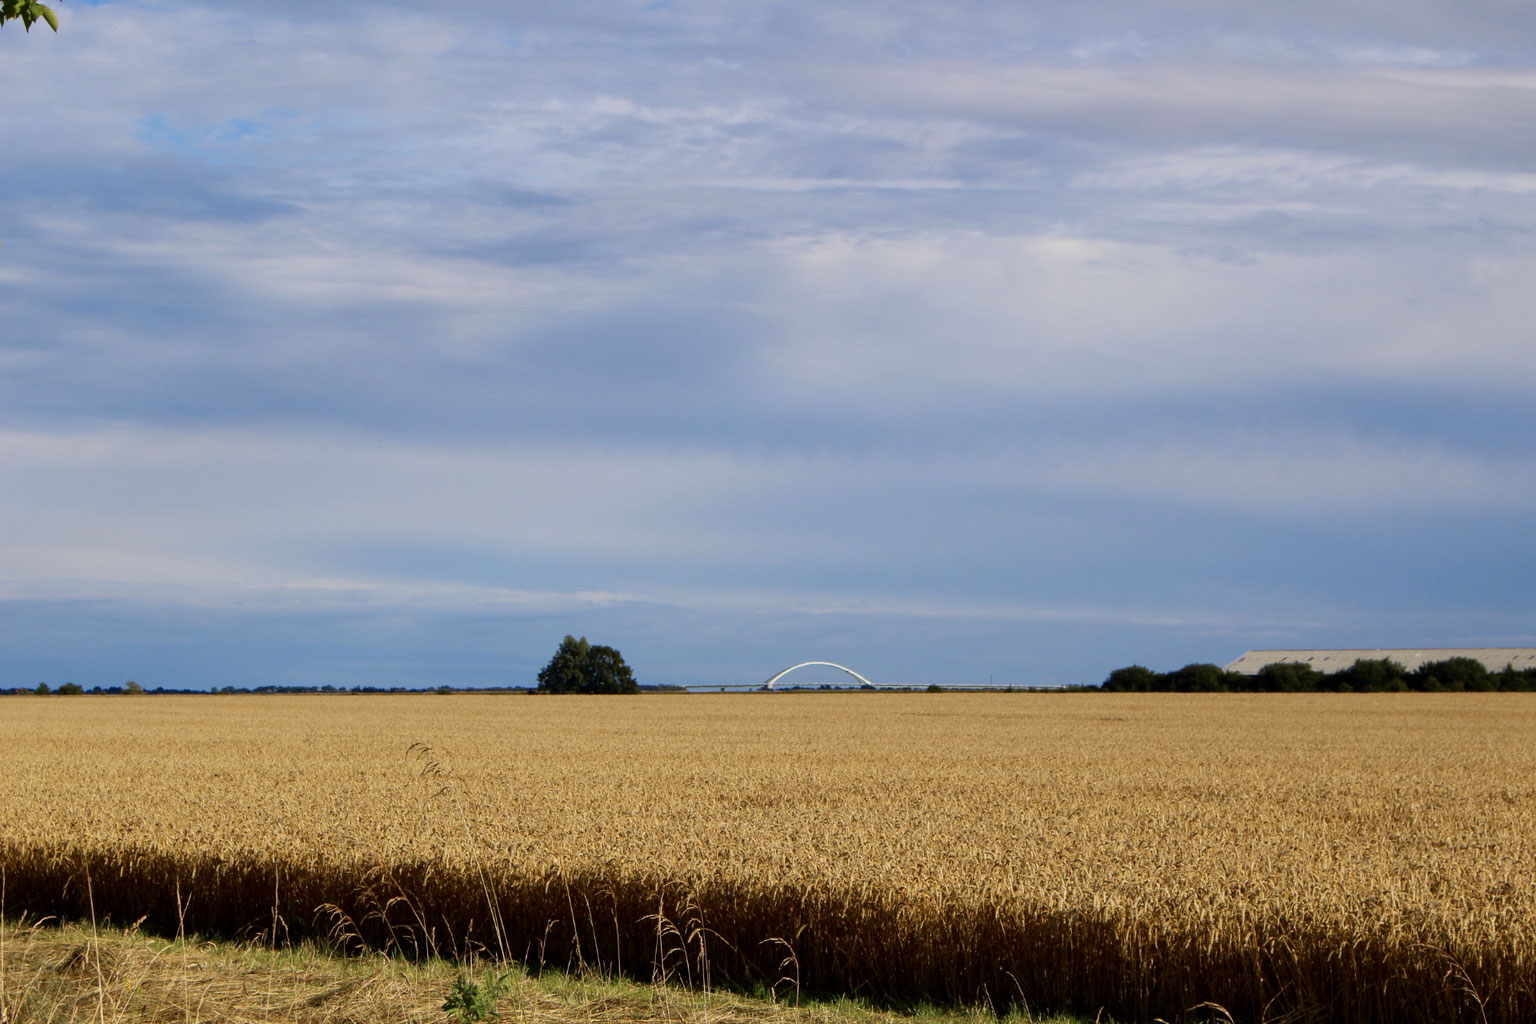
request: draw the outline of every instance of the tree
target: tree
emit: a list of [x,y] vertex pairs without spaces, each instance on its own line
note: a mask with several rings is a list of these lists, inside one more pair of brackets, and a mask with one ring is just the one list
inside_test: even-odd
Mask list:
[[34,0],[0,0],[0,24],[10,20],[20,20],[28,33],[35,22],[41,19],[57,33],[58,28],[57,16],[49,7]]
[[1502,671],[1491,677],[1494,681],[1497,689],[1505,691],[1528,691],[1536,689],[1536,667],[1517,671],[1511,664],[1507,664]]
[[1312,692],[1323,688],[1324,675],[1308,664],[1296,662],[1275,662],[1262,667],[1256,675],[1256,689],[1261,692]]
[[1232,688],[1226,672],[1219,666],[1208,663],[1192,663],[1166,674],[1165,688],[1180,692],[1226,692]]
[[1456,657],[1445,660],[1425,663],[1408,676],[1408,685],[1413,689],[1433,692],[1442,691],[1488,690],[1494,688],[1495,680],[1480,661],[1466,657]]
[[84,692],[82,687],[78,684],[71,682],[66,682],[57,689],[56,693],[60,695],[79,695]]
[[549,693],[576,693],[581,691],[585,666],[590,654],[590,645],[584,637],[579,640],[567,634],[551,660],[538,674],[538,691]]
[[617,649],[601,645],[593,645],[590,649],[585,684],[582,692],[593,693],[638,693],[638,687],[631,670]]
[[124,684],[123,690],[126,694],[135,695],[140,695],[145,693],[144,689],[141,685],[134,681],[129,681]]
[[1359,659],[1350,667],[1332,674],[1330,678],[1331,688],[1343,691],[1370,692],[1400,692],[1408,689],[1406,681],[1407,673],[1403,666],[1388,659]]
[[630,668],[616,649],[607,646],[590,644],[585,637],[579,639],[567,634],[547,665],[538,674],[538,693],[638,693],[638,687]]
[[1101,686],[1102,690],[1114,692],[1147,692],[1158,688],[1159,674],[1141,665],[1132,665],[1112,671]]

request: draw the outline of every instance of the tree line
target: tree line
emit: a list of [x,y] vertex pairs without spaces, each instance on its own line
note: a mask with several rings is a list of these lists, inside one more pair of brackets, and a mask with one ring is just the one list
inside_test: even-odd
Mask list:
[[251,687],[226,686],[206,688],[170,688],[162,686],[147,688],[132,680],[122,685],[83,687],[78,683],[67,682],[55,687],[40,682],[34,687],[0,688],[0,696],[43,696],[151,694],[158,695],[201,695],[345,694],[493,693],[532,692],[526,687],[493,686],[483,687],[450,686],[420,687],[356,685],[351,686],[323,685],[288,685],[264,684]]
[[[79,684],[68,682],[53,689],[41,682],[34,688],[0,689],[0,695],[161,694],[323,694],[341,693],[362,694],[431,693],[446,694],[459,692],[501,693],[522,692],[600,694],[634,694],[641,690],[620,651],[612,647],[590,643],[587,639],[566,635],[550,661],[538,674],[536,688],[531,691],[524,687],[454,687],[445,685],[429,688],[354,686],[347,688],[330,685],[263,685],[248,689],[226,686],[221,689],[197,690],[155,688],[150,690],[131,680],[122,686],[82,688]],[[654,686],[649,689],[678,689]]]
[[1157,672],[1137,664],[1111,672],[1099,689],[1112,692],[1421,692],[1536,691],[1536,668],[1518,670],[1508,665],[1501,671],[1491,671],[1475,658],[1455,657],[1426,663],[1411,671],[1390,659],[1362,659],[1337,672],[1324,673],[1307,664],[1295,662],[1279,662],[1266,665],[1253,675],[1230,671],[1213,664],[1195,663],[1167,672]]

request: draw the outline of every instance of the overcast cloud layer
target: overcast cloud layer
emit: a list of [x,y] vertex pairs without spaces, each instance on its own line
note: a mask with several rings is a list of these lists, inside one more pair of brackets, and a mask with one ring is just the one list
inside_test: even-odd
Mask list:
[[1536,635],[1536,8],[1490,2],[1171,3],[502,3],[58,2],[62,30],[0,31],[0,685],[527,684],[567,631],[620,647],[643,682],[752,683],[805,658],[844,662],[880,682],[1095,683],[1117,665],[1228,661],[1250,647],[1520,645]]

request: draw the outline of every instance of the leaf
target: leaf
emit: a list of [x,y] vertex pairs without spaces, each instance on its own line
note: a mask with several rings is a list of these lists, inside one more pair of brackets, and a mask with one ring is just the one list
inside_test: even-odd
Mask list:
[[58,20],[56,14],[47,6],[34,0],[0,0],[0,25],[9,20],[20,20],[25,30],[29,32],[32,25],[40,19],[47,23],[56,33],[58,29]]

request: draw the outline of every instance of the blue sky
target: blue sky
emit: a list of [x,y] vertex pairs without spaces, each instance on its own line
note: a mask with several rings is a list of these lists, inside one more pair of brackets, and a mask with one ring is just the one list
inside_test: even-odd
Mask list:
[[527,684],[566,632],[620,647],[643,682],[753,683],[800,659],[835,660],[887,682],[1096,683],[1118,665],[1227,661],[1250,647],[1522,645],[1536,637],[1536,116],[1536,9],[1491,2],[719,3],[58,3],[61,32],[0,30],[0,685]]

